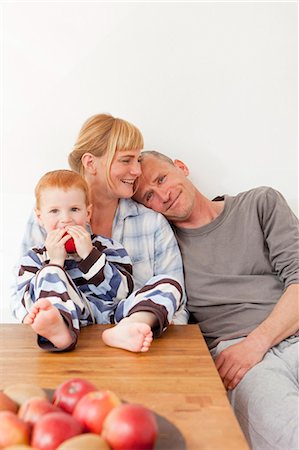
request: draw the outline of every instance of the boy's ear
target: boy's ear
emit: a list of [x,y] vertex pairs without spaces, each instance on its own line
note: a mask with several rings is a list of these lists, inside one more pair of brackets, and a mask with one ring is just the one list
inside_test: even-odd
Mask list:
[[185,176],[188,176],[189,174],[189,170],[185,163],[180,160],[176,159],[175,161],[174,159],[174,164],[176,167],[184,172]]
[[95,175],[96,173],[96,163],[95,156],[90,153],[84,153],[81,159],[81,161],[85,171],[86,171],[92,175]]
[[37,208],[34,209],[34,210],[39,223],[42,227],[44,226],[42,221],[41,218],[41,211]]
[[90,223],[92,211],[92,204],[91,204],[87,206],[87,223]]

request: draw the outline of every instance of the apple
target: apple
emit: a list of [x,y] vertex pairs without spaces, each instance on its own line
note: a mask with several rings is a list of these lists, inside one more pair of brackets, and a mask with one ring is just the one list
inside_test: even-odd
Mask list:
[[89,392],[96,391],[97,389],[95,385],[88,381],[84,379],[78,378],[74,378],[64,382],[58,386],[54,392],[52,401],[54,405],[58,406],[65,411],[69,413],[72,413],[75,407],[75,406],[82,397]]
[[133,404],[122,404],[111,411],[104,421],[103,426],[102,436],[108,443],[113,450],[149,450],[154,448],[158,432],[158,428],[155,416],[151,411],[141,405]]
[[91,392],[84,395],[79,401],[75,407],[73,412],[73,416],[83,425],[85,431],[90,431],[97,434],[100,434],[102,430],[102,425],[105,418],[112,409],[121,404],[121,400],[117,396],[115,393],[109,390],[101,390],[99,391]]
[[13,445],[18,444],[29,444],[30,434],[30,426],[27,424],[14,413],[10,411],[0,411],[0,448],[2,448]]
[[[75,245],[74,240],[71,236],[70,238],[67,242],[66,240],[65,246],[65,250],[66,248],[67,253],[76,253],[76,249]],[[63,236],[63,237],[69,234],[66,231]]]
[[79,435],[82,431],[82,426],[73,416],[65,412],[53,412],[43,415],[38,422],[34,425],[31,442],[31,446],[39,449],[40,450],[54,450],[64,441],[74,436]]
[[79,435],[65,441],[56,449],[59,450],[110,450],[110,448],[106,442],[103,438],[96,434],[90,433],[84,433],[86,434]]
[[37,397],[47,398],[47,395],[45,391],[41,388],[33,384],[19,383],[8,386],[3,392],[9,397],[13,400],[19,405],[23,403],[29,398],[34,396]]
[[16,413],[18,409],[18,404],[3,392],[1,390],[0,392],[0,411],[10,411]]
[[3,450],[31,450],[34,448],[29,445],[23,444],[18,444],[14,445],[10,445]]
[[44,415],[48,413],[61,411],[61,409],[51,403],[49,400],[38,397],[31,397],[22,404],[18,412],[18,416],[23,420],[31,425],[33,425]]
[[34,448],[29,445],[23,444],[18,444],[14,445],[10,445],[3,450],[29,450]]

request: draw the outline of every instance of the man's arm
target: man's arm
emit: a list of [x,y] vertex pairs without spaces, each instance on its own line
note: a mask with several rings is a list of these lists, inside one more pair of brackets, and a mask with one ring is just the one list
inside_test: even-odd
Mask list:
[[262,360],[265,354],[270,348],[298,331],[299,327],[299,284],[291,284],[285,291],[274,308],[269,316],[241,342],[227,348],[219,354],[215,361],[216,367],[226,388],[231,389],[235,388],[247,372],[251,368]]
[[266,353],[270,348],[298,331],[299,326],[298,297],[298,275],[299,271],[298,256],[298,219],[288,205],[282,194],[271,188],[267,188],[257,199],[257,211],[265,243],[269,250],[269,261],[275,274],[285,287],[284,292],[278,300],[276,305],[269,316],[240,343],[227,348],[216,358],[215,362],[225,386],[229,389],[233,389],[241,380],[249,369],[261,361]]

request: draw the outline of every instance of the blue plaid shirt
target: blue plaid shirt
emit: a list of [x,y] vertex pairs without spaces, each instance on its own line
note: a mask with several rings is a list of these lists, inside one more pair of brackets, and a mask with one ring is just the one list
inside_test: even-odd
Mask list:
[[[156,275],[162,275],[174,277],[181,285],[185,293],[182,259],[176,239],[168,222],[163,215],[157,213],[130,199],[121,199],[113,223],[112,238],[122,244],[128,253],[132,261],[133,267],[134,289],[140,289],[152,277]],[[33,210],[26,226],[25,234],[22,242],[21,255],[24,255],[31,247],[43,247],[46,237],[45,230],[40,226]],[[187,323],[188,318],[188,314],[185,307],[186,303],[186,296],[184,292],[184,299],[183,306],[174,314],[173,322],[177,324]],[[16,299],[17,281],[13,287],[12,300],[12,311],[15,317],[19,318],[18,310],[21,306]]]

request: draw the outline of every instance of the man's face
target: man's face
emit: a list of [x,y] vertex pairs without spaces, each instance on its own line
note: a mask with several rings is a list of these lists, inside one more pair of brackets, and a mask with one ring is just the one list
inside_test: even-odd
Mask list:
[[133,198],[137,201],[154,210],[161,213],[169,220],[176,222],[181,222],[187,220],[192,212],[195,200],[195,188],[187,177],[189,172],[186,166],[181,161],[175,161],[173,165],[166,161],[157,158],[151,155],[147,155],[141,162],[142,174],[140,177],[137,191]]

